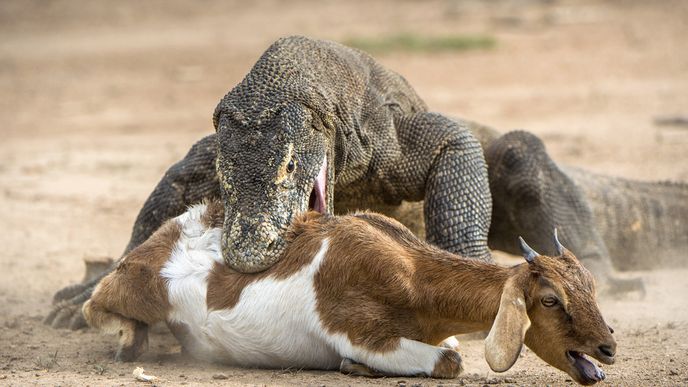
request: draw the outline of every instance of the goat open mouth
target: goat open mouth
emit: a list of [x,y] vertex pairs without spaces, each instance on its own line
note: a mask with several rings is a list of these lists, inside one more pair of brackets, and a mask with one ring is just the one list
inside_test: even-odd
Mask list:
[[327,212],[327,156],[325,156],[318,175],[316,179],[309,198],[308,208],[323,214]]
[[566,354],[568,359],[576,370],[577,370],[580,376],[583,380],[583,384],[589,385],[604,380],[606,376],[604,372],[592,362],[586,358],[584,354],[574,351],[567,351]]

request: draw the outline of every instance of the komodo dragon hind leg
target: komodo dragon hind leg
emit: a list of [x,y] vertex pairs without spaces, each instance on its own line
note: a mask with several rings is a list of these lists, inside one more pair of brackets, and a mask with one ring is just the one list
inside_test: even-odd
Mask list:
[[[144,204],[134,224],[130,240],[124,252],[123,256],[147,239],[166,220],[183,213],[190,204],[196,203],[206,198],[219,198],[219,184],[215,174],[216,140],[214,134],[205,137],[196,143],[182,160],[170,167],[155,188]],[[68,286],[55,293],[53,300],[54,307],[43,322],[57,328],[68,327],[72,329],[79,329],[86,325],[81,312],[81,305],[90,298],[95,286],[102,278],[116,267],[116,262],[107,270],[94,279],[86,283]]]
[[489,179],[493,202],[492,223],[489,236],[490,248],[518,254],[517,239],[519,235],[530,241],[536,250],[548,254],[554,254],[552,243],[548,236],[556,226],[559,230],[562,243],[571,248],[587,268],[597,277],[599,286],[607,293],[622,293],[632,291],[645,292],[641,279],[625,279],[617,277],[613,269],[607,247],[596,229],[591,209],[583,193],[567,175],[562,172],[548,155],[541,140],[532,134],[522,131],[515,131],[506,134],[492,142],[484,151],[489,168]]

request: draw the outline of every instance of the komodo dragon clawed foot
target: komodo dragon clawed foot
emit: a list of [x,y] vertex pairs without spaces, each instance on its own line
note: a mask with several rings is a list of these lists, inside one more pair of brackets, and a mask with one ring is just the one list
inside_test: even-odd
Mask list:
[[[84,328],[87,326],[81,310],[83,302],[82,295],[79,295],[72,299],[63,301],[54,306],[52,310],[44,320],[44,322],[54,328],[67,328],[73,330]],[[89,296],[92,291],[92,287],[88,292]]]
[[108,273],[113,265],[114,259],[107,257],[89,257],[84,259],[85,269],[85,274],[82,283],[69,285],[56,292],[53,297],[52,304],[56,305],[63,301],[69,300],[82,294],[99,281],[104,275]]
[[79,284],[75,284],[69,285],[59,290],[54,294],[52,302],[53,305],[57,305],[61,302],[71,299],[83,293],[89,286],[85,283],[81,283]]
[[95,287],[100,280],[116,266],[113,262],[113,260],[108,258],[104,259],[85,259],[85,276],[82,283],[67,286],[56,292],[52,299],[53,308],[43,321],[54,328],[68,328],[74,330],[80,329],[86,327],[86,323],[82,313],[81,308],[84,302],[89,299]]

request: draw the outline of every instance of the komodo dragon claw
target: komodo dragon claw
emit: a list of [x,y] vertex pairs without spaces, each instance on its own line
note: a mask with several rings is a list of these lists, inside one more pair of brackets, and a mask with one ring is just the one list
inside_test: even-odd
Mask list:
[[45,323],[56,329],[64,328],[68,328],[72,330],[77,330],[87,326],[86,322],[81,311],[82,303],[74,303],[71,299],[60,303],[53,308],[53,309],[44,320]]

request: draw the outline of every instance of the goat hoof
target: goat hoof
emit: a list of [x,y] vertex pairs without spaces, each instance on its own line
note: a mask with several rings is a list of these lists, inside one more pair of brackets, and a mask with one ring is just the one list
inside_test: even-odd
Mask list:
[[374,370],[363,364],[354,362],[354,361],[348,358],[344,358],[340,364],[340,372],[347,375],[354,376],[360,376],[373,378],[377,378],[385,376],[379,372]]
[[139,358],[145,350],[145,347],[147,347],[147,339],[146,343],[142,345],[141,343],[136,344],[129,346],[124,346],[119,348],[115,356],[115,362],[132,362]]
[[430,376],[434,378],[456,378],[463,370],[462,359],[457,351],[449,349],[447,350],[443,350],[440,357],[436,363],[432,373]]
[[148,327],[145,323],[137,322],[132,330],[128,330],[128,329],[120,331],[120,346],[115,356],[115,361],[120,362],[133,362],[143,353],[148,349]]

